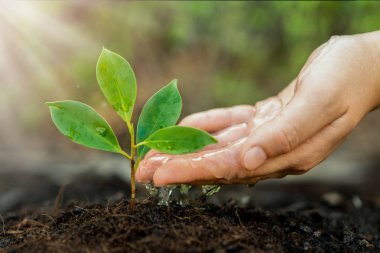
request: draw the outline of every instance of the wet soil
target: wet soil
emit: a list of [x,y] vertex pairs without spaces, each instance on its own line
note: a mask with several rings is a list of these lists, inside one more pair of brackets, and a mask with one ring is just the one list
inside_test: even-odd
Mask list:
[[[239,187],[226,187],[220,192],[205,201],[201,198],[195,199],[193,204],[186,207],[181,207],[173,203],[169,207],[156,205],[155,200],[140,193],[139,203],[132,209],[128,201],[128,192],[120,189],[128,189],[128,184],[116,177],[105,178],[86,175],[63,188],[47,180],[42,184],[41,178],[36,179],[38,183],[30,191],[29,203],[26,197],[5,208],[1,201],[4,191],[0,193],[0,205],[3,209],[0,213],[0,252],[194,252],[380,252],[380,206],[376,197],[369,197],[352,190],[352,186],[331,188],[312,184],[247,188]],[[32,197],[34,190],[38,194],[45,192],[42,199]],[[32,177],[27,182],[33,182]]]

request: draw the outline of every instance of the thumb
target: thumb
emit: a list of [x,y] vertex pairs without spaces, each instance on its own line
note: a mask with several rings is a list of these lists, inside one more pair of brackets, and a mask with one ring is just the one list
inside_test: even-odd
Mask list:
[[269,158],[290,152],[299,145],[318,132],[338,117],[342,115],[341,111],[334,102],[328,101],[331,100],[325,97],[321,102],[321,97],[314,93],[307,93],[299,91],[293,98],[282,110],[280,114],[274,119],[252,130],[241,150],[240,159],[242,166],[249,170],[253,170],[261,165]]

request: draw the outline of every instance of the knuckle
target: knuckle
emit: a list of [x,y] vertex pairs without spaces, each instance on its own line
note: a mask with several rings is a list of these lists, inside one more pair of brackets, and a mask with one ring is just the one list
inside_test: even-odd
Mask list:
[[275,143],[279,144],[280,153],[287,153],[293,150],[297,146],[299,141],[297,132],[295,128],[293,126],[289,125],[285,125],[274,135],[275,139]]
[[250,176],[251,173],[252,172],[247,169],[243,167],[244,168],[240,168],[242,169],[236,171],[234,174],[235,174],[234,177],[239,180],[241,180],[245,179]]
[[214,111],[209,110],[204,113],[205,114],[200,115],[199,120],[203,120],[203,122],[208,121],[212,118],[213,112]]
[[327,43],[330,47],[343,47],[352,45],[352,44],[354,41],[352,36],[346,35],[335,35],[331,36]]
[[349,45],[356,41],[355,36],[349,35],[333,35],[329,38],[328,43],[333,44],[337,43],[340,44]]
[[302,174],[307,172],[313,168],[317,163],[307,162],[305,163],[300,164],[294,168],[296,169],[296,171],[300,173],[298,174]]
[[329,38],[328,42],[330,42],[328,43],[335,42],[343,37],[338,35],[333,35]]
[[[345,117],[344,121],[345,127],[348,131],[349,132],[350,132],[357,127],[360,122],[360,118],[359,120],[358,117],[347,117],[349,116]],[[344,114],[343,117],[345,116]]]
[[320,163],[323,159],[322,156],[323,158],[322,154],[317,154],[319,155],[314,154],[313,156],[312,154],[308,157],[304,159],[303,159],[297,163],[294,167],[295,171],[301,174],[308,172],[310,170]]
[[269,174],[265,176],[261,177],[261,180],[272,179],[277,179],[286,177],[289,174],[282,172],[284,171],[279,171],[281,172],[277,172]]
[[230,108],[225,108],[224,114],[225,112],[226,116],[226,120],[229,125],[233,124],[234,120],[235,122],[234,112],[233,108],[229,107]]
[[312,168],[315,166],[311,163],[307,163],[303,162],[301,163],[293,164],[286,167],[281,170],[281,173],[285,175],[299,175],[303,174],[307,172]]
[[230,181],[231,180],[235,178],[236,178],[237,173],[234,168],[236,168],[232,166],[228,166],[229,168],[233,168],[231,169],[226,169],[226,167],[222,166],[221,167],[219,163],[211,164],[210,162],[210,165],[206,167],[205,166],[205,171],[207,171],[207,174],[211,175],[211,176],[213,179]]

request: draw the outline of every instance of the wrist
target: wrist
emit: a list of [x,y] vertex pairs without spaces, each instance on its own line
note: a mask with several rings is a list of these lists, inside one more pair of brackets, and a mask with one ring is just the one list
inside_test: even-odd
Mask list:
[[365,51],[367,51],[368,63],[368,73],[371,77],[370,79],[372,84],[369,88],[372,94],[376,95],[374,99],[373,104],[369,111],[371,111],[380,107],[380,31],[376,31],[362,34],[358,35],[364,40]]
[[[377,47],[378,45],[379,47],[378,43],[380,43],[380,30],[377,31],[375,31],[362,34],[361,35],[365,37],[365,38],[373,43],[377,43]],[[378,46],[378,50],[380,50],[380,49]]]

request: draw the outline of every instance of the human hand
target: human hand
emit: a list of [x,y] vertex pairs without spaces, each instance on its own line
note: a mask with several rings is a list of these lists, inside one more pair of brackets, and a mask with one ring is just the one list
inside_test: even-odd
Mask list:
[[371,33],[362,35],[334,37],[313,52],[295,80],[277,96],[259,102],[254,106],[240,106],[224,109],[217,109],[192,115],[184,119],[180,124],[200,128],[213,133],[219,142],[196,153],[178,156],[174,155],[161,154],[151,151],[141,163],[136,175],[137,180],[143,182],[153,181],[156,186],[181,183],[190,184],[206,184],[255,183],[261,179],[280,177],[290,174],[303,174],[326,158],[345,138],[349,134],[368,112],[379,106],[380,100],[380,46],[377,34]]

